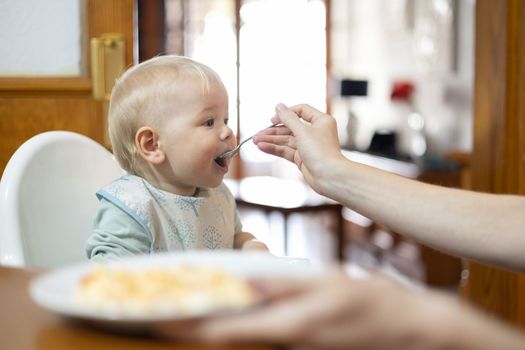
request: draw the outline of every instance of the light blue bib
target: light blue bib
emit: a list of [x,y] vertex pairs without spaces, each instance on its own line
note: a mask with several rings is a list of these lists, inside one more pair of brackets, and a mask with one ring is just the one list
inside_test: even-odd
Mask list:
[[98,199],[104,198],[124,211],[137,221],[150,234],[152,243],[151,252],[166,251],[232,249],[234,235],[242,230],[236,207],[234,198],[228,188],[223,184],[214,189],[199,189],[196,196],[183,196],[161,190],[153,186],[144,179],[133,175],[125,175],[99,190],[97,194]]

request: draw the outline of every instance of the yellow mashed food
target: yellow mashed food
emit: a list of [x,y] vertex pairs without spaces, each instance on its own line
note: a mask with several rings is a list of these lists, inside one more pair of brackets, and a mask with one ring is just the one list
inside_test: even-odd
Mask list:
[[78,302],[83,305],[101,312],[123,315],[179,315],[183,316],[196,315],[220,310],[237,309],[252,305],[256,302],[256,295],[245,280],[217,268],[185,265],[173,269],[163,268],[153,268],[136,271],[128,271],[122,268],[113,268],[101,265],[94,268],[92,272],[83,277],[77,289],[76,295]]

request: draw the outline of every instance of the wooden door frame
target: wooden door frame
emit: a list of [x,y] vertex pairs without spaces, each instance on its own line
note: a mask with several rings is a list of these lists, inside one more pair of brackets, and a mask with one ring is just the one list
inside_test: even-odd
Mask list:
[[166,48],[166,15],[165,0],[137,0],[138,34],[138,63],[158,55],[165,54]]
[[[477,191],[525,195],[525,9],[525,3],[519,0],[476,0],[476,33],[475,63],[474,140],[472,159],[472,189]],[[463,297],[503,319],[525,328],[525,276],[470,262],[467,265],[469,274],[462,291]]]

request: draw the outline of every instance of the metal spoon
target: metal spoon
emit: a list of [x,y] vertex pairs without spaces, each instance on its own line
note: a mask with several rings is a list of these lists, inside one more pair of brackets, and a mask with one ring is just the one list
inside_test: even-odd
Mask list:
[[[255,135],[252,135],[252,136],[246,139],[241,142],[233,149],[224,153],[218,157],[217,158],[217,159],[222,160],[232,157],[240,151],[241,146],[247,142],[248,141],[252,139]],[[280,125],[282,124],[274,124],[266,128],[272,128]]]

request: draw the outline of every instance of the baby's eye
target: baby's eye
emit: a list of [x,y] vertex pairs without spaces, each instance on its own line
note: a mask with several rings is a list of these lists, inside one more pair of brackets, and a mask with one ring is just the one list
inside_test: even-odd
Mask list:
[[207,121],[203,124],[208,127],[212,127],[213,126],[215,122],[213,118],[211,118],[207,120],[205,120]]
[[229,119],[230,118],[225,118],[224,122],[226,126],[227,124],[228,126]]

